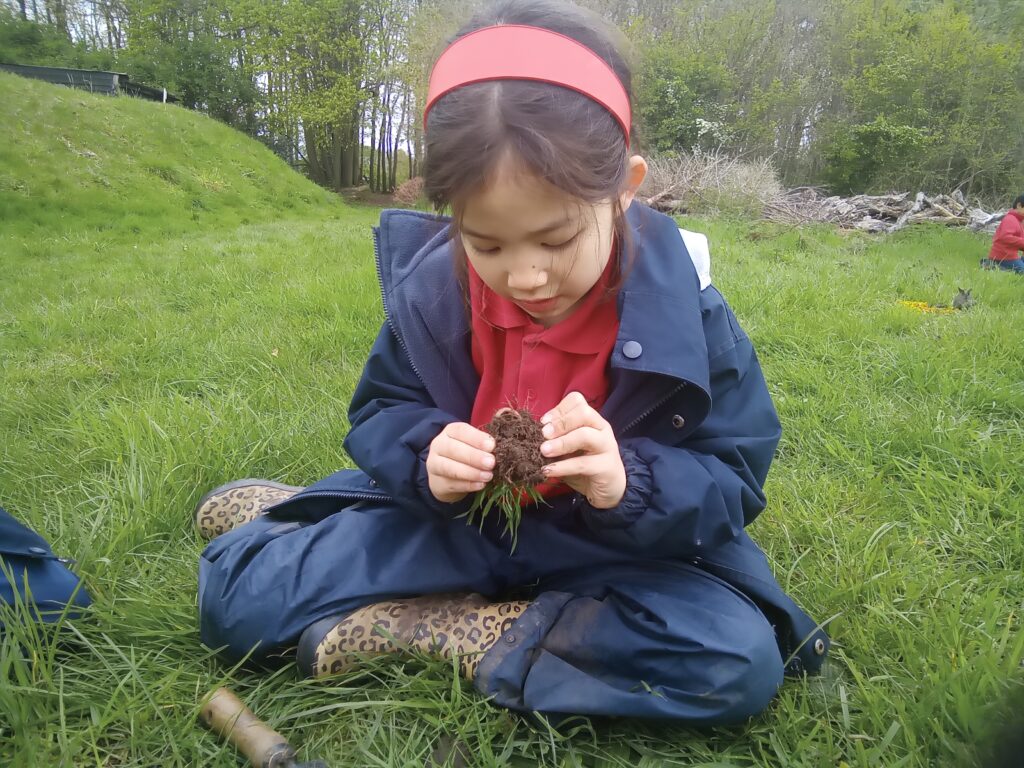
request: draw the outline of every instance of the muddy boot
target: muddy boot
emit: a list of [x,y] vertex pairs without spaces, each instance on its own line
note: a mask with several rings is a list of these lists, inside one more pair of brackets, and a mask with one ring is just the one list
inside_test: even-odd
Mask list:
[[200,500],[195,509],[195,523],[202,537],[209,540],[236,527],[254,519],[270,506],[287,499],[301,491],[302,487],[285,485],[268,480],[256,479],[244,479],[225,484],[210,491]]
[[491,603],[481,594],[432,595],[372,604],[345,616],[328,618],[311,625],[300,637],[297,653],[300,670],[307,675],[318,677],[336,674],[350,669],[365,657],[397,652],[412,648],[449,660],[457,656],[462,677],[472,681],[481,658],[502,636],[530,604],[525,601]]

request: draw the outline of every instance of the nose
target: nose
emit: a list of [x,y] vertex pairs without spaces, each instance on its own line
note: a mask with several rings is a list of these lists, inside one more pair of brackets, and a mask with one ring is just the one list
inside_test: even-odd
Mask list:
[[548,271],[532,263],[527,262],[517,265],[509,271],[507,281],[509,290],[513,292],[522,293],[534,291],[546,285],[548,281]]

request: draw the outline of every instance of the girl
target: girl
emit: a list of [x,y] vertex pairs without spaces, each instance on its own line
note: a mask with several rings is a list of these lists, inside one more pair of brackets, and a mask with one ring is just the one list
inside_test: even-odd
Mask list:
[[1020,195],[1013,202],[1011,208],[1003,218],[993,236],[993,241],[988,258],[980,260],[983,268],[997,268],[1013,272],[1019,275],[1024,275],[1024,261],[1019,252],[1024,250],[1024,195]]
[[[196,511],[201,530],[216,538],[201,556],[199,601],[203,641],[236,659],[298,644],[299,669],[313,677],[338,673],[365,656],[414,647],[459,661],[462,673],[497,704],[520,711],[671,718],[706,724],[740,721],[762,710],[775,694],[784,674],[818,670],[828,647],[827,637],[781,590],[744,528],[765,507],[762,486],[781,430],[754,352],[722,297],[697,270],[673,221],[632,201],[647,169],[643,158],[630,154],[630,73],[601,23],[574,6],[543,0],[502,2],[469,23],[439,58],[432,72],[426,112],[426,190],[439,210],[450,206],[452,219],[408,211],[385,211],[373,234],[386,319],[353,397],[345,448],[361,470],[341,471],[303,490],[256,479],[229,484],[207,494]],[[527,404],[544,422],[545,504],[525,509],[514,552],[492,514],[481,531],[459,517],[492,475],[494,441],[479,427],[508,403]]]

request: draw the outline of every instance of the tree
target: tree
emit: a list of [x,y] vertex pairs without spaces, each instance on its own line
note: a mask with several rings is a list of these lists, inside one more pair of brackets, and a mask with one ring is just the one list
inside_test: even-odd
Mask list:
[[127,46],[118,59],[136,80],[169,89],[188,107],[202,110],[231,125],[252,131],[257,93],[254,83],[244,70],[236,66],[234,44],[226,30],[230,18],[228,0],[126,0],[127,26]]

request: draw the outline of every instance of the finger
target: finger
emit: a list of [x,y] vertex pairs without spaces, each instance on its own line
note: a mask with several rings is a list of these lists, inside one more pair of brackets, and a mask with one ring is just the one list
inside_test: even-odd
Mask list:
[[442,484],[442,493],[451,494],[457,493],[462,494],[477,492],[481,491],[486,487],[486,483],[482,482],[471,482],[459,480],[445,480]]
[[495,465],[495,458],[493,454],[474,447],[455,438],[451,438],[438,444],[436,451],[437,455],[482,471],[492,470]]
[[566,394],[557,406],[543,415],[540,419],[541,424],[546,424],[551,423],[576,409],[587,405],[587,401],[583,394],[577,391]]
[[601,456],[585,455],[555,462],[544,467],[543,472],[549,478],[560,478],[564,479],[576,477],[591,477],[609,471],[607,458]]
[[447,425],[443,431],[447,436],[481,451],[492,452],[495,444],[494,439],[491,435],[464,422],[454,422]]
[[437,476],[449,481],[461,481],[477,483],[487,483],[493,478],[493,474],[459,462],[444,456],[437,455],[430,459],[428,471]]
[[595,454],[605,452],[611,448],[610,433],[593,427],[585,426],[575,429],[560,437],[544,442],[540,449],[542,454],[546,457],[561,457],[581,451],[590,454]]
[[605,429],[608,425],[602,416],[593,408],[586,401],[580,393],[570,393],[563,402],[564,405],[573,395],[578,395],[579,401],[574,400],[563,410],[556,409],[548,423],[541,430],[545,438],[549,439],[561,436],[581,427],[587,426],[597,429]]

